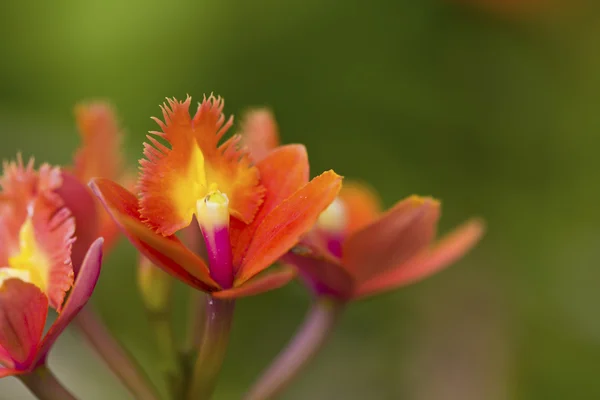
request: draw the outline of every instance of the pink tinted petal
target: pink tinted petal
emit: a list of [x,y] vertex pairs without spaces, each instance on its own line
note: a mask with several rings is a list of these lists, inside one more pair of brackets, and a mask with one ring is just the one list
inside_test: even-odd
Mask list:
[[364,183],[356,181],[349,181],[344,183],[340,192],[339,197],[344,205],[347,219],[346,234],[350,235],[367,226],[377,219],[381,210],[381,203],[379,197],[371,187]]
[[101,236],[99,232],[99,221],[97,209],[97,204],[89,188],[83,184],[71,173],[63,172],[62,175],[63,184],[55,191],[62,199],[66,208],[68,208],[75,219],[75,236],[77,240],[73,245],[71,257],[75,274],[77,274],[80,268],[84,258],[90,246],[97,237]]
[[98,280],[101,268],[103,239],[99,238],[91,245],[84,260],[71,292],[66,302],[62,311],[57,318],[44,338],[42,344],[35,360],[36,366],[45,361],[47,354],[54,343],[61,333],[88,301],[92,294]]
[[34,361],[39,346],[47,315],[48,305],[48,299],[35,285],[16,279],[8,279],[0,288],[0,351],[5,357],[9,357],[13,363],[13,367],[17,369],[29,369]]
[[355,297],[363,297],[376,294],[410,284],[427,277],[437,272],[455,262],[473,247],[481,238],[485,229],[483,222],[476,219],[467,222],[446,236],[432,247],[425,250],[410,260],[361,284],[356,293]]
[[350,274],[334,259],[323,255],[313,253],[308,249],[299,246],[289,252],[280,259],[282,263],[293,266],[298,269],[300,276],[315,295],[326,295],[335,297],[343,300],[348,299],[352,295],[354,288],[354,280]]
[[290,268],[284,268],[275,272],[269,272],[244,283],[240,286],[225,290],[211,293],[213,297],[225,299],[231,299],[251,296],[277,289],[285,285],[293,279],[296,275],[295,269]]
[[263,203],[251,224],[247,225],[236,219],[232,219],[230,227],[231,241],[234,254],[233,263],[237,270],[242,263],[251,242],[259,226],[264,220],[275,208],[307,183],[309,178],[309,167],[306,149],[303,145],[287,145],[276,149],[266,158],[257,164],[260,175],[261,183],[265,189]]
[[8,368],[4,368],[0,367],[0,379],[6,377],[10,376],[14,376],[22,374],[28,372],[27,370],[21,370]]
[[107,210],[130,241],[140,252],[156,265],[188,285],[203,291],[212,291],[220,288],[210,276],[208,268],[202,259],[188,249],[174,236],[165,237],[154,232],[141,221],[136,197],[124,188],[114,182],[104,179],[93,179],[90,185]]
[[248,149],[253,160],[258,162],[265,158],[272,150],[278,146],[279,142],[279,134],[277,124],[271,111],[266,108],[249,110],[242,118],[241,129],[240,133],[242,137],[243,143]]
[[371,224],[349,237],[344,244],[343,251],[342,264],[360,281],[366,280],[391,268],[411,258],[430,243],[434,238],[439,217],[439,203],[431,198],[423,198],[412,196],[402,201]]

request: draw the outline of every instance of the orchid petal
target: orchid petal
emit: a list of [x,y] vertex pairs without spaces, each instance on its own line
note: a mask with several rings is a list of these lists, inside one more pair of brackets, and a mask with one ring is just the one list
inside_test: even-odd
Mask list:
[[360,281],[364,280],[383,272],[409,259],[430,243],[434,239],[439,212],[439,203],[432,199],[413,196],[400,202],[374,222],[351,236],[344,242],[342,264]]
[[341,187],[342,177],[331,171],[327,171],[309,182],[277,206],[268,214],[257,228],[235,281],[238,285],[246,281],[272,264],[296,244],[301,236],[311,229],[321,212],[327,208],[335,199]]
[[248,149],[253,160],[258,162],[265,158],[270,152],[278,146],[279,142],[279,134],[277,124],[271,111],[265,108],[251,110],[246,112],[242,119],[240,134],[244,144]]
[[328,257],[319,253],[315,253],[302,247],[304,245],[300,245],[286,254],[281,258],[281,262],[288,265],[292,265],[298,269],[300,275],[315,295],[323,295],[332,296],[341,299],[347,299],[351,297],[354,289],[354,279],[340,263],[332,257]]
[[413,283],[429,276],[443,269],[459,259],[477,243],[483,235],[485,229],[483,221],[475,219],[462,225],[446,236],[433,246],[423,251],[408,261],[361,284],[356,293],[355,297],[364,297],[390,290]]
[[31,283],[27,283],[19,279],[9,279],[0,286],[0,353],[10,358],[13,363],[12,367],[19,369],[29,369],[34,361],[43,332],[48,310],[48,299],[40,289]]
[[287,145],[278,148],[262,161],[257,164],[261,179],[261,183],[266,189],[264,201],[252,223],[247,225],[233,218],[230,225],[230,231],[233,254],[233,264],[238,270],[259,226],[273,210],[307,183],[309,178],[309,167],[306,149],[303,145]]
[[[71,173],[63,172],[62,174],[63,184],[55,191],[62,199],[66,208],[70,210],[75,220],[75,236],[77,239],[73,245],[71,254],[71,258],[75,275],[77,275],[86,254],[90,246],[99,235],[99,231],[98,206],[89,188],[83,184]],[[101,211],[105,214],[105,210]]]
[[104,240],[99,237],[90,247],[84,259],[72,290],[62,310],[44,338],[41,346],[35,360],[36,366],[45,362],[48,353],[57,339],[66,327],[87,303],[93,292],[97,283],[100,274],[102,261],[102,248]]
[[[219,142],[232,124],[232,119],[224,120],[222,99],[211,96],[202,102],[193,118],[189,115],[190,96],[183,103],[171,98],[163,107],[164,122],[155,119],[163,132],[151,132],[144,150],[145,158],[140,161],[142,168],[139,184],[141,194],[140,203],[140,212],[143,220],[159,233],[168,236],[189,225],[196,209],[196,202],[208,194],[209,186],[214,184],[221,192],[226,193],[229,199],[229,210],[232,215],[246,223],[251,223],[262,201],[263,189],[259,184],[258,170],[251,164],[248,154],[237,149],[240,138],[234,136],[219,146]],[[156,137],[165,141],[166,145],[160,142]]]
[[254,278],[237,287],[225,290],[213,292],[212,296],[217,298],[226,299],[232,299],[251,296],[277,289],[285,285],[293,279],[296,275],[296,271],[291,268],[283,268],[277,271],[266,273],[265,274]]
[[346,217],[346,227],[345,229],[346,235],[350,235],[365,227],[377,219],[381,210],[381,205],[380,200],[375,191],[365,184],[357,181],[344,182],[339,196],[344,206]]

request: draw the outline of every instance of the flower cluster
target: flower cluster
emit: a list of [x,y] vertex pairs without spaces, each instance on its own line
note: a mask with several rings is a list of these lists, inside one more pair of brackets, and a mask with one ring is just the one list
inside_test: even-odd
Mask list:
[[[374,191],[362,182],[346,182],[331,169],[311,178],[306,148],[300,144],[280,145],[277,125],[269,110],[253,110],[244,116],[239,133],[226,138],[234,119],[223,114],[224,100],[213,95],[204,98],[190,114],[191,100],[168,99],[162,106],[162,118],[154,118],[159,129],[150,133],[144,146],[137,183],[121,155],[121,132],[111,108],[102,102],[77,106],[76,115],[82,143],[72,166],[61,169],[43,165],[36,172],[31,161],[25,166],[21,160],[4,164],[0,209],[0,315],[0,376],[21,375],[24,383],[41,399],[74,398],[68,391],[47,373],[46,358],[51,345],[74,317],[78,328],[137,399],[159,398],[136,365],[88,306],[82,309],[93,292],[100,270],[102,241],[107,252],[121,231],[139,252],[138,286],[163,354],[171,367],[166,372],[173,398],[210,399],[225,355],[236,299],[280,288],[298,276],[315,298],[313,308],[297,335],[246,395],[248,399],[268,399],[279,393],[300,371],[324,343],[341,311],[352,301],[403,286],[426,277],[456,261],[478,242],[483,233],[483,222],[474,218],[436,242],[436,231],[441,203],[430,197],[410,196],[384,212]],[[202,297],[193,296],[189,344],[180,347],[169,321],[172,279],[181,280]],[[42,339],[49,307],[58,311],[58,318]],[[206,322],[196,321],[204,313]]]

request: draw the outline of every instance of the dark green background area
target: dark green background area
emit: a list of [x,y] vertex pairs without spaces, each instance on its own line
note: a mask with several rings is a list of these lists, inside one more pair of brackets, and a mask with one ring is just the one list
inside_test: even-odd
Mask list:
[[[437,196],[443,203],[442,233],[475,214],[487,220],[489,232],[479,247],[451,269],[411,287],[351,306],[331,342],[306,373],[288,391],[283,399],[414,399],[418,400],[573,399],[600,398],[597,366],[600,361],[600,210],[599,160],[600,134],[600,8],[591,1],[550,14],[511,17],[483,12],[448,0],[356,1],[116,1],[88,2],[76,1],[27,1],[0,4],[0,157],[14,158],[18,150],[41,161],[68,165],[78,142],[71,109],[81,100],[107,99],[113,102],[126,129],[126,154],[132,165],[140,158],[145,133],[156,128],[149,116],[161,114],[158,106],[166,97],[192,95],[196,101],[211,91],[226,98],[226,112],[238,115],[250,106],[265,105],[274,109],[284,142],[303,142],[308,148],[313,174],[332,168],[346,177],[366,180],[379,190],[386,206],[411,193]],[[282,346],[302,319],[311,299],[298,283],[285,289],[239,302],[232,341],[216,399],[237,399]],[[142,361],[153,378],[159,379],[156,349],[134,285],[136,256],[125,240],[109,255],[93,302],[119,339]],[[128,399],[127,394],[77,338],[76,332],[67,332],[50,358],[58,373],[84,399]],[[0,398],[26,398],[16,381],[0,381]],[[182,330],[186,290],[181,285],[177,295],[177,324]]]

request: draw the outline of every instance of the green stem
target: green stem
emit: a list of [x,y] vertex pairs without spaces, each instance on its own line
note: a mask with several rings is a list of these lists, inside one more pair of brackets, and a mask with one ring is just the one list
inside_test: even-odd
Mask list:
[[185,345],[183,352],[185,355],[189,356],[195,353],[199,347],[206,318],[206,313],[207,295],[204,293],[197,290],[192,290],[189,299],[189,308],[187,334]]
[[106,327],[98,318],[94,312],[88,307],[83,308],[75,319],[75,323],[81,333],[113,372],[127,388],[134,398],[140,400],[159,400],[156,389],[149,384],[148,380],[134,360],[111,334]]
[[212,297],[208,296],[207,300],[206,315],[206,321],[197,359],[194,367],[190,389],[187,397],[191,400],[206,400],[210,398],[215,388],[218,376],[222,366],[228,345],[233,316],[235,305],[234,301],[216,299]]
[[263,400],[272,399],[281,392],[297,377],[324,345],[331,333],[343,309],[343,304],[324,297],[317,300],[308,314],[303,324],[287,347],[278,356],[244,397],[245,400]]
[[31,373],[19,376],[20,379],[35,396],[40,400],[76,400],[78,399],[59,382],[54,374],[44,365],[42,365],[31,372]]

